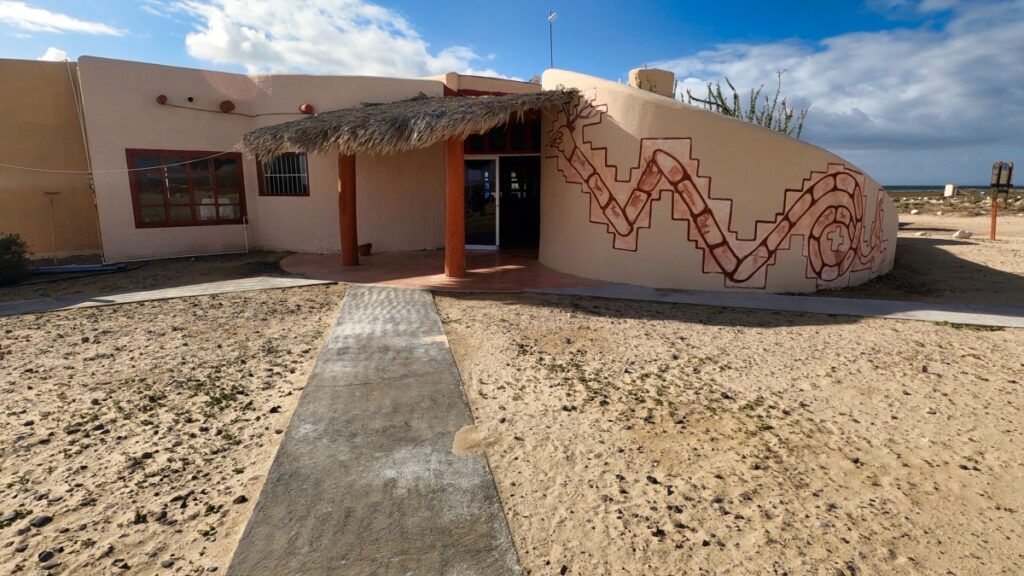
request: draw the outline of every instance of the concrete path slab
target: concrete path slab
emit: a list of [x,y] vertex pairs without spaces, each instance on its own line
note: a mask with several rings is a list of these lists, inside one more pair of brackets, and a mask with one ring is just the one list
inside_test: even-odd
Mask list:
[[414,289],[350,285],[338,318],[318,358],[229,569],[228,575],[431,575],[520,574],[518,559],[487,463],[482,455],[453,455],[452,446],[455,432],[473,422],[431,293]]
[[527,290],[536,293],[585,296],[608,298],[717,306],[750,309],[901,319],[1018,328],[1024,328],[1024,308],[1010,307],[948,304],[923,302],[845,298],[720,291],[660,290],[625,284],[607,284],[598,286]]
[[0,303],[0,316],[47,312],[80,308],[114,305],[156,300],[258,290],[287,288],[329,283],[330,281],[293,277],[262,276],[239,279],[219,281],[160,289],[92,295],[72,295],[49,298]]

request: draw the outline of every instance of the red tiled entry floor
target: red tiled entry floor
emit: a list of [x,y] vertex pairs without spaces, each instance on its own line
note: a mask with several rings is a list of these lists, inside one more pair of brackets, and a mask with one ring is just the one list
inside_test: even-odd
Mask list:
[[279,266],[286,271],[314,279],[363,284],[372,284],[424,288],[442,291],[495,292],[519,292],[527,289],[584,287],[605,284],[600,281],[564,274],[545,267],[531,254],[518,251],[466,251],[467,271],[464,278],[449,278],[444,275],[444,250],[381,253],[360,258],[360,266],[343,267],[339,255],[293,254],[282,260]]

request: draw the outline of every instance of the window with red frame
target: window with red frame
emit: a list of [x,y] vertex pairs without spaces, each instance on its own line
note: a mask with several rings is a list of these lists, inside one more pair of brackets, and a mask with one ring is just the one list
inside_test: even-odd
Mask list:
[[237,153],[222,153],[210,152],[130,149],[126,151],[133,205],[137,228],[231,224],[241,224],[245,215],[245,194],[241,155]]

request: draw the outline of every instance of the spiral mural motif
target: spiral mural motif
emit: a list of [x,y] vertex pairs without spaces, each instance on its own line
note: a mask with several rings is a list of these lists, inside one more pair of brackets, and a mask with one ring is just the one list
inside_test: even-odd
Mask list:
[[651,207],[666,190],[672,194],[672,219],[689,221],[688,239],[704,252],[703,272],[723,275],[726,287],[765,288],[767,269],[773,265],[778,251],[789,249],[793,237],[803,237],[808,278],[815,278],[819,289],[846,286],[851,271],[878,270],[884,260],[886,244],[881,237],[884,191],[878,190],[869,231],[866,224],[864,174],[840,163],[829,163],[822,172],[812,172],[799,188],[783,190],[783,209],[770,221],[756,221],[754,239],[741,239],[732,228],[732,200],[711,197],[711,178],[700,174],[699,161],[691,155],[691,138],[641,138],[639,168],[631,170],[628,181],[616,180],[617,170],[607,162],[607,150],[584,139],[583,128],[602,123],[606,108],[584,97],[561,110],[548,135],[547,148],[566,182],[580,185],[582,191],[590,196],[590,221],[605,225],[616,250],[638,251],[640,229],[650,228]]

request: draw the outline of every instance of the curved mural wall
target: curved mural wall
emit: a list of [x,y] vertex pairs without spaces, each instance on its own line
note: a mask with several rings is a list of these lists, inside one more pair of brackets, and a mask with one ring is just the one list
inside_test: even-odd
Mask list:
[[572,87],[583,92],[579,101],[555,114],[545,114],[540,261],[555,269],[592,278],[664,288],[697,289],[750,289],[774,292],[804,292],[853,286],[891,270],[896,246],[897,214],[889,197],[876,182],[848,162],[819,148],[766,129],[630,87],[566,71],[549,70],[543,75],[543,88]]

